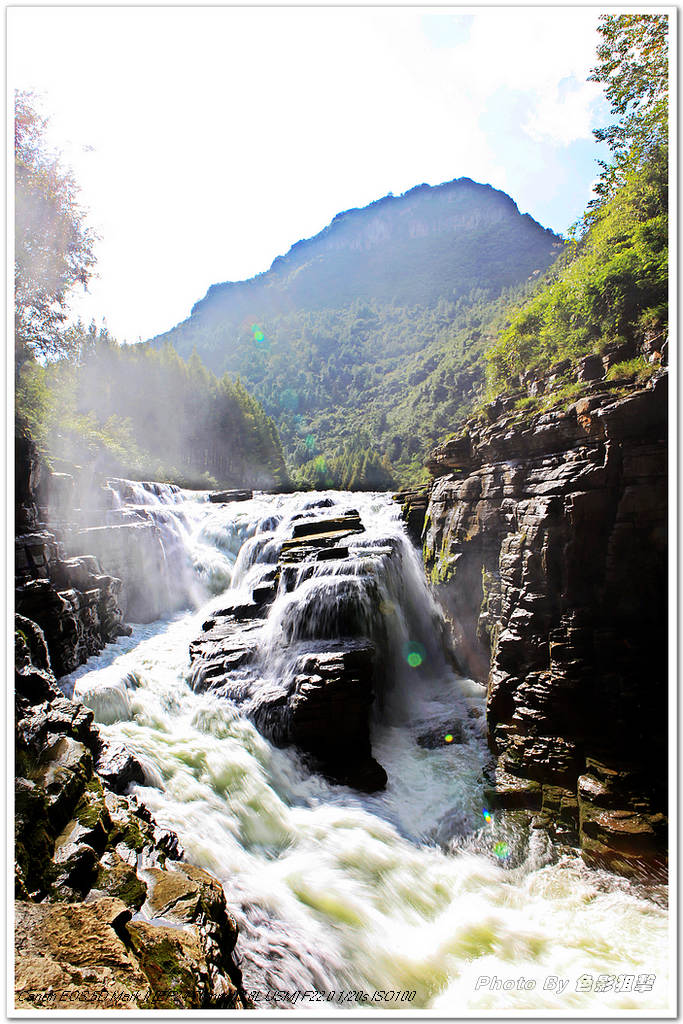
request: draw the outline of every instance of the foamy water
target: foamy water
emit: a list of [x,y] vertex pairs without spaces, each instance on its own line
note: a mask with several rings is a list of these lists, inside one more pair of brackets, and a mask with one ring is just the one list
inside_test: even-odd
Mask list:
[[[424,583],[419,557],[409,545],[395,505],[387,496],[351,494],[256,496],[252,501],[220,507],[183,493],[163,505],[166,513],[181,515],[188,562],[198,582],[199,608],[135,629],[61,682],[93,709],[106,737],[126,744],[145,765],[148,785],[134,787],[160,823],[177,831],[189,859],[219,876],[240,927],[239,947],[246,988],[259,993],[257,1004],[317,1013],[341,1006],[358,1009],[358,1001],[339,1002],[339,992],[360,992],[364,1009],[433,1010],[438,1016],[460,1016],[470,1011],[612,1012],[668,1009],[668,919],[662,886],[646,888],[586,867],[578,856],[558,853],[541,833],[526,833],[511,821],[484,819],[483,772],[489,759],[483,734],[483,688],[456,675],[440,651],[437,610]],[[331,614],[338,599],[335,580],[358,581],[358,604],[377,629],[367,594],[378,594],[387,651],[386,679],[373,726],[373,754],[389,774],[386,790],[368,797],[309,772],[295,751],[275,749],[229,701],[190,689],[188,647],[210,610],[226,600],[220,591],[231,583],[234,595],[247,595],[291,532],[290,520],[314,500],[328,497],[337,507],[308,510],[314,516],[357,507],[367,532],[349,540],[352,559],[300,571],[299,587],[278,596],[262,634],[260,672],[281,671],[288,655],[282,637],[306,628],[307,616]],[[406,662],[406,641],[419,651],[422,663],[414,668]],[[310,990],[321,992],[326,1005],[291,994]]]

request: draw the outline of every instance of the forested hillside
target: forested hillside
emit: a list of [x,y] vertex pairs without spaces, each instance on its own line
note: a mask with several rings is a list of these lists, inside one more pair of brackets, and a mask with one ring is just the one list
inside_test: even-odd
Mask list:
[[297,243],[286,256],[276,259],[269,271],[248,281],[213,285],[186,321],[151,343],[153,348],[169,342],[185,357],[194,349],[214,372],[238,375],[274,418],[297,484],[320,486],[387,487],[420,479],[427,449],[466,418],[484,378],[483,353],[505,321],[505,308],[525,295],[561,250],[561,241],[527,215],[522,216],[508,195],[465,178],[434,187],[421,185],[400,197],[388,196],[363,209],[343,212],[317,237]]
[[70,329],[70,358],[44,364],[32,360],[24,364],[17,378],[17,410],[50,462],[57,467],[63,462],[93,467],[99,472],[179,483],[189,487],[236,486],[282,489],[289,485],[277,430],[261,406],[240,384],[225,376],[219,380],[205,368],[196,353],[185,363],[169,345],[159,351],[139,346],[120,346],[103,331],[77,329]]
[[[566,249],[528,301],[511,312],[511,322],[487,353],[490,398],[518,387],[525,377],[538,377],[558,368],[568,398],[581,390],[575,367],[579,358],[621,345],[625,357],[609,372],[614,379],[644,379],[654,371],[667,339],[668,317],[668,77],[667,15],[603,16],[600,30],[602,38],[593,80],[605,83],[615,122],[595,132],[597,139],[606,141],[612,152],[612,163],[603,164],[596,198],[589,206]],[[543,405],[541,396],[519,399],[528,410]]]
[[195,354],[184,362],[169,345],[160,350],[118,345],[105,329],[68,325],[69,301],[76,285],[86,285],[92,273],[94,237],[78,204],[78,185],[46,143],[46,121],[37,111],[35,97],[25,92],[15,95],[15,404],[17,434],[30,437],[53,468],[76,464],[88,474],[113,474],[172,481],[190,486],[234,485],[281,489],[290,486],[276,426],[240,383],[228,377],[217,379]]

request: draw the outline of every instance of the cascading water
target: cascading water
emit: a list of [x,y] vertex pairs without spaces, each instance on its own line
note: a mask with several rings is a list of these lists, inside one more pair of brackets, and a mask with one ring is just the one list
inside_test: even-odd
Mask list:
[[[396,506],[387,496],[350,494],[259,496],[242,503],[211,505],[199,494],[117,489],[124,502],[160,506],[182,526],[183,564],[193,567],[195,609],[136,628],[61,683],[92,708],[107,738],[125,743],[146,767],[148,785],[134,787],[160,823],[177,831],[190,859],[220,877],[241,930],[238,944],[246,986],[261,1007],[320,1009],[320,997],[335,1007],[359,1005],[344,993],[358,993],[365,1008],[431,1009],[445,1016],[480,1010],[606,1011],[655,1009],[668,1006],[668,922],[662,887],[644,888],[585,866],[577,855],[556,852],[542,835],[483,813],[483,774],[488,758],[483,732],[483,694],[480,686],[458,677],[444,655],[439,616],[426,587],[419,558],[407,540]],[[321,514],[357,508],[366,531],[344,541],[349,556],[286,567],[265,624],[256,631],[258,656],[249,669],[265,687],[286,672],[300,642],[333,633],[341,622],[374,639],[382,653],[382,681],[372,723],[372,751],[389,775],[386,790],[365,796],[313,773],[296,750],[274,748],[230,700],[190,687],[189,645],[215,608],[249,598],[255,586],[268,578],[295,523]]]

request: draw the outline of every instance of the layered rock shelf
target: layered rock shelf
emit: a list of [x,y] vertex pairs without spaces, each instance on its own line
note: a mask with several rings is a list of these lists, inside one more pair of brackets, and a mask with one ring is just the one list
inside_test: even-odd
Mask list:
[[238,933],[220,883],[208,873],[186,862],[175,833],[159,827],[137,797],[121,795],[130,781],[144,781],[144,769],[127,751],[107,745],[93,724],[93,712],[63,696],[56,686],[45,639],[37,625],[18,615],[16,636],[15,931],[15,1005],[17,1009],[239,1009],[249,1005],[243,991],[240,971],[232,955]]
[[[313,760],[313,765],[334,781],[370,792],[384,787],[387,778],[384,770],[371,755],[369,720],[378,675],[377,648],[373,638],[362,634],[366,625],[359,611],[358,592],[339,580],[327,617],[312,606],[310,611],[298,609],[295,617],[284,611],[273,646],[264,634],[271,626],[267,619],[278,590],[285,596],[312,575],[321,562],[349,559],[348,539],[364,531],[357,511],[334,517],[303,517],[292,525],[292,537],[282,543],[277,564],[265,567],[248,600],[225,606],[204,623],[202,635],[190,645],[192,686],[197,690],[209,690],[234,702],[272,742],[280,746],[295,745]],[[278,643],[283,663],[269,666],[268,658],[278,660]]]
[[[221,884],[205,871],[186,862],[175,833],[159,827],[138,797],[127,795],[131,784],[147,782],[144,768],[124,747],[108,743],[93,724],[93,712],[64,696],[56,682],[120,635],[131,633],[123,615],[156,613],[147,596],[156,594],[160,568],[168,563],[154,522],[137,517],[134,523],[92,525],[92,519],[117,516],[119,497],[134,498],[129,482],[76,482],[73,474],[47,470],[26,433],[17,433],[15,688],[16,729],[15,836],[15,1008],[25,1010],[240,1009],[251,1005],[242,988],[241,974],[233,953],[238,932]],[[119,567],[124,579],[103,570],[95,550],[110,567]],[[159,497],[160,484],[134,485]],[[164,485],[163,496],[178,490]]]
[[535,827],[547,828],[557,839],[580,846],[586,861],[629,874],[661,869],[666,844],[667,762],[667,372],[659,369],[645,386],[603,381],[605,366],[582,368],[590,383],[583,397],[566,408],[526,417],[514,408],[514,398],[488,409],[489,422],[471,421],[464,433],[434,450],[428,464],[433,476],[423,535],[425,565],[450,622],[462,671],[487,685],[488,731],[499,769],[488,793],[497,806],[529,809]]

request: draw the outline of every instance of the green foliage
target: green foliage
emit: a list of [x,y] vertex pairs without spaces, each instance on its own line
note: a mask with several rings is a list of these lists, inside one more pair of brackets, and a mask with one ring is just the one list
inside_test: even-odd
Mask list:
[[94,264],[93,246],[94,236],[85,224],[83,212],[77,204],[77,188],[70,172],[62,167],[57,156],[48,150],[45,139],[46,122],[36,111],[33,97],[24,91],[15,95],[15,351],[18,366],[32,356],[52,358],[69,351],[69,338],[64,329],[69,291],[77,284],[86,285]]
[[[281,313],[261,323],[267,346],[255,341],[249,327],[238,333],[236,344],[230,344],[231,332],[223,323],[205,330],[195,323],[189,335],[198,348],[229,365],[230,372],[238,374],[275,419],[293,475],[304,487],[321,479],[319,457],[324,456],[328,469],[325,479],[344,480],[349,474],[330,473],[330,468],[355,450],[372,452],[392,468],[387,487],[419,485],[424,479],[424,460],[432,445],[466,419],[484,379],[483,354],[498,325],[502,323],[511,297],[524,295],[533,285],[525,284],[495,297],[480,288],[453,304],[441,299],[435,307],[386,306],[374,301],[353,303],[349,308]],[[182,350],[183,331],[178,327],[173,334],[174,345]]]
[[668,62],[667,45],[668,15],[602,15],[600,30],[603,41],[597,50],[598,62],[591,79],[604,83],[615,121],[594,134],[610,145],[614,163],[605,165],[595,199],[576,228],[571,246],[563,253],[532,299],[515,312],[507,329],[500,334],[487,354],[488,397],[493,397],[515,385],[524,373],[543,374],[565,359],[573,363],[584,354],[601,351],[612,342],[640,343],[648,335],[664,335],[668,322]]
[[[384,199],[363,210],[341,214],[318,238],[299,243],[265,274],[246,282],[213,286],[189,319],[150,344],[156,347],[168,340],[185,357],[195,348],[214,372],[238,374],[276,422],[292,474],[301,486],[377,486],[373,481],[387,480],[387,487],[419,485],[425,479],[424,460],[433,444],[464,422],[484,381],[483,352],[503,319],[506,306],[532,289],[534,274],[546,268],[560,246],[557,238],[528,217],[521,217],[508,196],[465,180],[434,189],[418,188],[400,199]],[[373,458],[366,472],[345,465],[367,451]],[[416,223],[424,234],[407,229]],[[375,243],[375,231],[387,240]]]
[[16,410],[51,461],[62,460],[132,477],[165,480],[196,487],[237,486],[282,489],[290,485],[276,428],[259,403],[240,384],[226,375],[219,380],[205,368],[196,353],[185,363],[169,345],[159,351],[139,346],[119,346],[104,332],[74,328],[73,352],[79,352],[79,359],[64,359],[46,364],[28,361],[21,368],[17,378]]
[[624,171],[621,186],[593,213],[587,233],[558,261],[541,285],[536,295],[512,315],[510,324],[493,343],[486,355],[490,398],[507,390],[526,372],[542,375],[564,359],[574,362],[585,354],[601,351],[610,342],[641,341],[646,331],[663,331],[667,321],[668,277],[668,219],[666,207],[666,165],[656,160]]
[[612,151],[613,161],[611,165],[604,164],[601,185],[596,191],[603,197],[609,195],[620,182],[623,168],[659,159],[668,146],[668,38],[669,16],[665,14],[622,14],[618,15],[601,15],[599,31],[603,40],[597,50],[598,62],[589,79],[604,84],[606,98],[610,102],[614,123],[595,132],[596,139],[607,143]]
[[626,379],[633,379],[641,381],[648,379],[652,375],[653,369],[653,365],[647,362],[641,355],[633,359],[617,363],[611,367],[606,375],[606,379],[612,381]]

